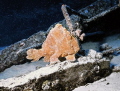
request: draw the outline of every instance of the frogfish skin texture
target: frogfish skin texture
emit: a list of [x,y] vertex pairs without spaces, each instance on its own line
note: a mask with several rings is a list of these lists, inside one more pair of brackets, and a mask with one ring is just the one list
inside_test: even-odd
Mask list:
[[27,56],[26,58],[31,60],[36,61],[40,59],[42,57],[44,57],[44,61],[47,62],[53,63],[61,61],[59,59],[63,57],[67,59],[65,60],[74,61],[75,61],[75,55],[80,49],[77,39],[71,35],[69,31],[60,24],[56,24],[54,28],[51,29],[45,41],[44,41],[41,49],[29,49],[27,52]]

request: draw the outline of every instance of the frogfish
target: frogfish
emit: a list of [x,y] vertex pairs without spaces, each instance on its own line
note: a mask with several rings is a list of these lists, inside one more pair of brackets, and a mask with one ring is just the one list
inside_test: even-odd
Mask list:
[[60,24],[56,24],[55,27],[50,30],[48,35],[45,41],[43,42],[42,47],[41,49],[30,49],[27,51],[27,55],[26,58],[30,60],[37,61],[42,57],[44,57],[44,61],[46,62],[55,63],[62,61],[59,59],[64,58],[69,61],[75,61],[75,55],[80,49],[80,48],[77,38],[72,35],[71,34],[67,29]]

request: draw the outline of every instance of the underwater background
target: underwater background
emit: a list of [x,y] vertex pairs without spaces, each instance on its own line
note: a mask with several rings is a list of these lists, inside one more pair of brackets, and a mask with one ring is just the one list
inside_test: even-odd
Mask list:
[[66,4],[72,8],[76,10],[77,10],[86,6],[97,0],[84,1],[86,0],[0,0],[0,47],[7,46],[8,46],[14,43],[23,39],[27,38],[33,34],[39,31],[47,31],[50,25],[63,19],[65,19],[64,18],[61,11],[61,6],[62,4]]

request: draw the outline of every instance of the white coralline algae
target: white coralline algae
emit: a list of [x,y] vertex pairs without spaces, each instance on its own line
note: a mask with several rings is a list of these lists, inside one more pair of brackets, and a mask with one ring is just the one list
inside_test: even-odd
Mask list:
[[102,53],[98,52],[94,51],[96,50],[90,49],[88,52],[87,56],[83,56],[79,58],[78,57],[78,61],[81,63],[82,62],[83,63],[90,62],[94,62],[102,59],[103,57]]

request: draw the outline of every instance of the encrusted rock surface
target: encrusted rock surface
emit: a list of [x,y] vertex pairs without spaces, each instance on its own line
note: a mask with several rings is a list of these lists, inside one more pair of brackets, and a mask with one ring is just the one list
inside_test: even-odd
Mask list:
[[26,50],[30,48],[36,48],[41,47],[41,43],[45,40],[46,36],[46,32],[41,32],[43,31],[39,32],[31,36],[27,39],[24,39],[14,44],[10,45],[10,46],[5,48],[5,49],[0,52],[0,72],[13,65],[22,64],[20,63],[24,63],[29,60],[26,60]]
[[[88,53],[88,55],[84,57],[84,61],[82,56],[75,61],[77,62],[72,63],[68,61],[66,61],[53,65],[52,65],[45,67],[39,69],[30,73],[22,75],[22,76],[5,79],[1,79],[0,82],[0,89],[4,91],[70,91],[77,87],[81,85],[85,85],[86,83],[95,81],[110,74],[111,73],[110,66],[110,61],[105,58],[103,58],[101,54],[96,52],[97,51],[91,50]],[[91,54],[92,53],[94,54]]]

